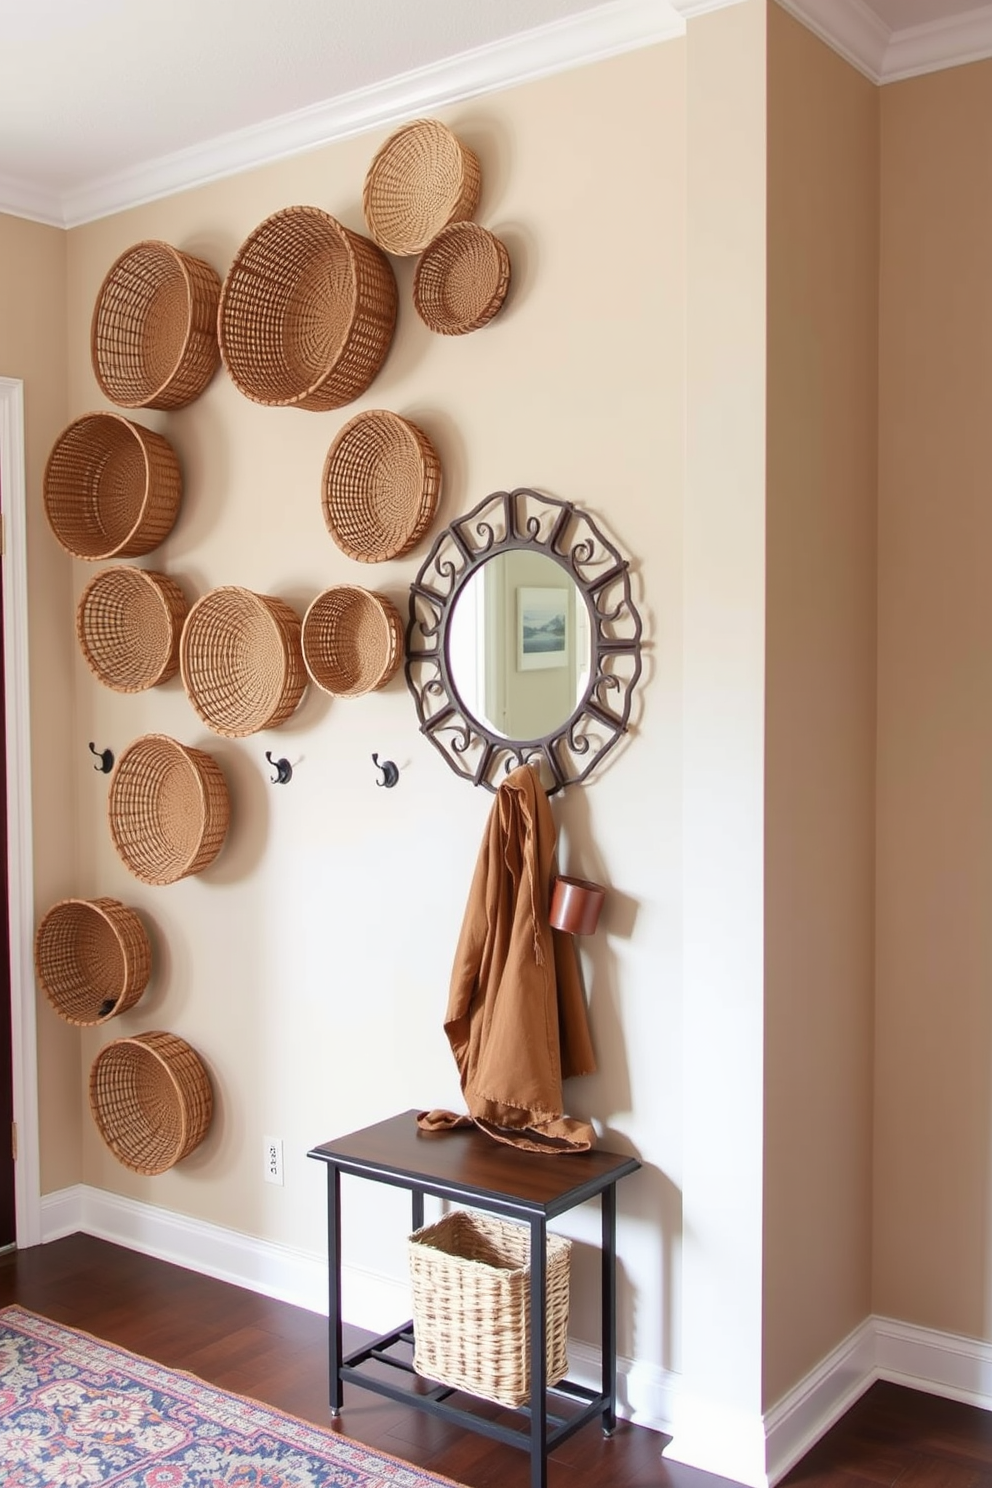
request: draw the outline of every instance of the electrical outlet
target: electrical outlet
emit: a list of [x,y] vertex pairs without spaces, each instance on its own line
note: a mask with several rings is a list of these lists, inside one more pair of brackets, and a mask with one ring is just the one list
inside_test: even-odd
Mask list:
[[284,1182],[283,1167],[283,1142],[281,1138],[266,1136],[264,1140],[264,1175],[265,1181],[282,1186]]

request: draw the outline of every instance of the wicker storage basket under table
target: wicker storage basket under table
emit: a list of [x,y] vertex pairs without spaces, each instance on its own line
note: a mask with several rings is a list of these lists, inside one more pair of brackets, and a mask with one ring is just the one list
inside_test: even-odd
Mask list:
[[[455,1211],[409,1236],[408,1251],[413,1294],[414,1370],[429,1378],[515,1409],[530,1399],[530,1229],[492,1216],[466,1211]],[[547,1386],[555,1385],[567,1372],[570,1241],[559,1235],[547,1234]]]
[[447,223],[471,218],[477,208],[481,187],[481,171],[478,158],[445,126],[435,119],[419,119],[403,125],[386,140],[372,160],[363,186],[363,209],[369,231],[380,247],[400,257],[420,253]]
[[133,1171],[148,1175],[161,1174],[190,1154],[206,1135],[214,1107],[209,1076],[199,1055],[188,1043],[170,1032],[154,1031],[114,1041],[101,1050],[90,1069],[89,1096],[91,1111],[103,1140],[121,1163]]
[[124,865],[139,879],[151,885],[165,885],[202,871],[215,859],[223,844],[229,823],[230,805],[226,781],[213,757],[163,734],[148,734],[137,739],[122,752],[112,778],[108,798],[108,817],[112,841]]
[[336,697],[356,697],[383,688],[396,672],[403,658],[403,626],[398,610],[386,596],[357,586],[341,585],[324,591],[313,600],[304,617],[302,633],[303,658],[310,676],[318,687]]
[[114,898],[81,899],[71,898],[56,903],[42,918],[35,936],[35,965],[37,978],[56,1013],[68,1023],[81,1027],[93,1026],[123,1013],[141,998],[151,973],[151,950],[148,935],[137,913]]
[[322,509],[326,528],[340,549],[348,556],[360,562],[381,562],[406,554],[421,540],[433,520],[441,487],[441,465],[431,441],[417,425],[388,410],[374,409],[357,414],[337,433],[325,460],[322,481]]
[[473,222],[458,222],[446,228],[431,242],[418,261],[413,281],[413,299],[418,315],[433,332],[445,335],[459,335],[478,330],[492,320],[504,303],[510,280],[510,260],[505,245],[489,230]]
[[223,586],[209,592],[193,605],[184,625],[180,642],[180,669],[187,696],[196,713],[211,730],[228,737],[244,737],[267,728],[275,728],[288,719],[299,704],[308,681],[301,650],[301,620],[294,610],[281,599],[236,586]]
[[178,672],[180,634],[189,606],[185,595],[177,583],[166,575],[121,564],[96,574],[86,587],[78,603],[76,619],[77,638],[89,668],[101,683],[118,692],[135,693],[164,683]]
[[91,355],[95,376],[104,394],[117,405],[130,408],[179,409],[196,399],[205,389],[220,363],[217,335],[217,311],[221,282],[215,270],[207,263],[158,240],[146,240],[133,245],[114,262],[98,293],[91,326]]

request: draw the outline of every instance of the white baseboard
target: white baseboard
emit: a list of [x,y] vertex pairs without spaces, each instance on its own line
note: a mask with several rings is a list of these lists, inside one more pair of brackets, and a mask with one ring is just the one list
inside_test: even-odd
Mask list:
[[876,1373],[878,1378],[992,1410],[992,1343],[924,1328],[877,1316],[874,1320],[876,1344]]
[[777,1483],[854,1403],[877,1377],[876,1368],[874,1319],[869,1318],[857,1328],[764,1416],[766,1477],[769,1484]]

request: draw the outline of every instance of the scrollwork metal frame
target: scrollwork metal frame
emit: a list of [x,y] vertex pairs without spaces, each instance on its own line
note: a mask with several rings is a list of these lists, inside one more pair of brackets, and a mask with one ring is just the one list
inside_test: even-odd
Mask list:
[[[437,747],[455,773],[495,792],[502,774],[524,763],[537,765],[549,794],[583,780],[628,729],[633,691],[641,672],[641,621],[631,596],[629,564],[586,513],[572,505],[526,488],[491,493],[468,514],[455,520],[439,535],[411,588],[405,672],[417,709],[421,732]],[[499,553],[515,549],[539,552],[554,560],[574,582],[588,609],[591,659],[588,681],[573,713],[554,732],[528,740],[508,739],[477,718],[465,705],[451,672],[448,642],[450,622],[459,595],[480,566]]]

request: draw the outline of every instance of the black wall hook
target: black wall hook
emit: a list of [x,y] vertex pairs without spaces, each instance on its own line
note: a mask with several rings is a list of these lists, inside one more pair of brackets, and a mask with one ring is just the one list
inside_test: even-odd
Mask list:
[[284,784],[292,780],[293,769],[288,759],[284,758],[274,760],[270,751],[266,750],[265,756],[269,763],[278,772],[270,781],[274,784]]
[[395,762],[388,760],[380,763],[378,753],[373,753],[371,757],[375,767],[382,772],[383,778],[376,782],[377,786],[391,788],[397,784],[399,772]]
[[113,769],[114,761],[114,756],[112,752],[109,748],[102,751],[97,750],[93,742],[89,742],[89,750],[98,757],[99,763],[94,765],[94,769],[100,772],[107,774]]

